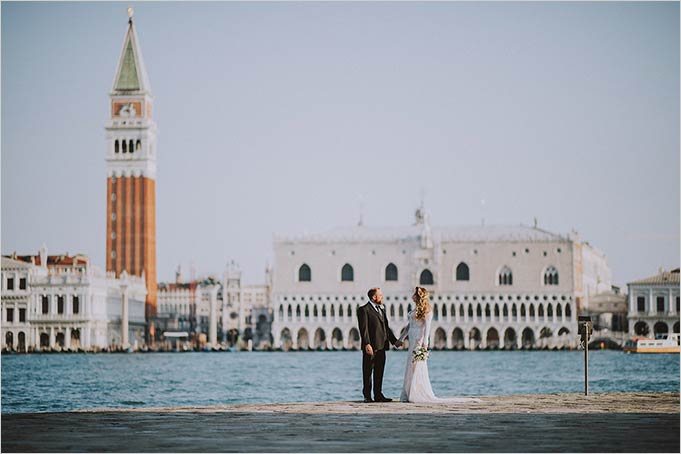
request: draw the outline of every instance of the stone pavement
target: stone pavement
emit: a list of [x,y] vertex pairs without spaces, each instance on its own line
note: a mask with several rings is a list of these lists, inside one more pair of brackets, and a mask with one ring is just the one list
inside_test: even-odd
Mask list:
[[398,452],[679,452],[679,393],[600,393],[588,396],[568,394],[483,396],[480,403],[431,404],[336,402],[273,404],[251,404],[202,407],[145,408],[2,415],[2,452]]

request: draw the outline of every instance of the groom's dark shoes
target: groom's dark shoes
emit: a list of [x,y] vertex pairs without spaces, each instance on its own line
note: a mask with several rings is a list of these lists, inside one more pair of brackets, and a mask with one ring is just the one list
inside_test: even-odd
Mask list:
[[375,401],[370,398],[364,398],[364,401],[362,402],[367,403],[372,403]]
[[382,396],[379,396],[375,397],[375,402],[391,402],[394,400],[390,398],[385,398],[387,397],[380,395]]

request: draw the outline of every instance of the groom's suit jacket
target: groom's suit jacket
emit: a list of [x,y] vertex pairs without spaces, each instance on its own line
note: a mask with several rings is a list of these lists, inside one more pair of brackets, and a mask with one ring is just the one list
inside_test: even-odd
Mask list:
[[390,343],[395,344],[397,339],[389,327],[388,317],[385,313],[385,309],[380,313],[373,307],[371,302],[368,303],[358,308],[357,313],[362,348],[363,352],[367,344],[370,344],[374,350],[388,350]]

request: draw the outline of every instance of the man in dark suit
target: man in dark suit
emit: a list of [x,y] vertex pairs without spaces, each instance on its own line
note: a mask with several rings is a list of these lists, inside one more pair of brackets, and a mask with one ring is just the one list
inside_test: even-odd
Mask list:
[[[383,297],[380,288],[373,288],[368,291],[369,302],[365,305],[358,308],[357,313],[363,356],[362,366],[363,372],[363,388],[364,402],[389,402],[393,400],[382,395],[382,383],[386,359],[385,352],[391,343],[399,348],[402,344],[394,335],[390,329],[388,319],[382,301]],[[374,401],[371,398],[371,381],[372,371],[373,375]]]

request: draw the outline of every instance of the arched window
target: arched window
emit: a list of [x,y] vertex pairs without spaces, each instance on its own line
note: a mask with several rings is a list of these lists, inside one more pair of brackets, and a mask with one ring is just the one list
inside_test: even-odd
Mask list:
[[343,317],[344,316],[343,307],[341,304],[339,307],[339,317]]
[[571,318],[571,309],[569,304],[566,304],[565,309],[565,316],[569,318],[570,316]]
[[473,309],[472,305],[469,304],[468,307],[468,314],[469,318],[472,318],[473,316]]
[[319,313],[318,315],[318,308],[316,304],[313,307],[313,315],[315,318],[318,317]]
[[122,153],[127,153],[127,142],[124,140],[122,140]]
[[301,265],[298,271],[298,280],[301,282],[310,282],[311,280],[311,268],[306,264],[302,264],[304,265]]
[[291,305],[288,306],[287,315],[289,319],[292,317],[292,309]]
[[398,314],[400,318],[403,318],[404,316],[404,310],[402,305],[400,305],[398,310]]
[[279,319],[283,319],[284,312],[283,305],[280,305],[279,310],[279,314],[278,312]]
[[513,318],[517,318],[517,308],[516,304],[513,304],[512,307],[512,316]]
[[331,304],[330,307],[330,317],[335,317],[335,309],[333,304]]
[[341,281],[354,281],[354,272],[353,268],[350,264],[346,264],[342,267],[341,274]]
[[469,281],[469,269],[468,265],[463,262],[462,262],[460,263],[459,263],[456,269],[456,280],[459,281]]
[[503,315],[504,317],[508,317],[508,306],[505,304],[504,303],[503,310]]
[[388,281],[397,281],[398,279],[398,270],[395,264],[391,263],[386,266],[385,273],[385,280]]
[[505,266],[499,271],[498,280],[498,284],[501,285],[512,285],[512,272],[510,268],[506,266]]
[[438,306],[437,304],[433,304],[433,320],[438,320],[439,318]]
[[296,310],[296,317],[299,318],[301,317],[301,310],[300,305],[297,305]]
[[544,312],[543,305],[539,304],[538,309],[538,316],[540,317],[544,317]]
[[535,316],[535,309],[533,304],[530,305],[529,313],[530,317],[534,318]]
[[446,304],[443,304],[442,307],[442,316],[443,318],[447,316],[447,311]]
[[306,305],[305,306],[304,314],[305,318],[309,318],[310,314],[309,307],[310,306]]
[[521,306],[520,313],[522,318],[525,318],[526,316],[526,309],[525,304],[522,304]]
[[561,317],[562,319],[562,308],[560,303],[558,303],[556,307],[556,313],[557,317]]
[[495,304],[494,309],[494,315],[497,319],[499,317],[500,313],[498,304]]
[[129,153],[133,153],[134,149],[133,141],[132,138],[129,142]]
[[420,285],[433,285],[434,283],[433,279],[433,275],[428,269],[424,269],[421,273],[419,283],[420,281]]
[[463,303],[461,303],[459,309],[459,315],[460,317],[464,317],[465,313],[465,311]]
[[138,139],[136,142],[136,151],[140,151],[141,149],[141,140]]
[[490,319],[491,315],[491,310],[489,304],[487,304],[485,308],[485,315],[487,319]]
[[115,152],[117,155],[120,151],[120,149],[119,140],[115,140],[115,144],[114,149],[115,147]]
[[348,317],[352,317],[352,309],[350,304],[348,304],[347,309],[347,311]]
[[558,285],[559,282],[558,277],[558,272],[556,268],[552,266],[551,266],[546,269],[543,276],[544,280],[544,285]]
[[553,308],[552,304],[549,303],[547,309],[547,316],[549,317],[553,317]]
[[390,316],[393,317],[395,316],[395,309],[394,305],[391,305],[390,308]]

